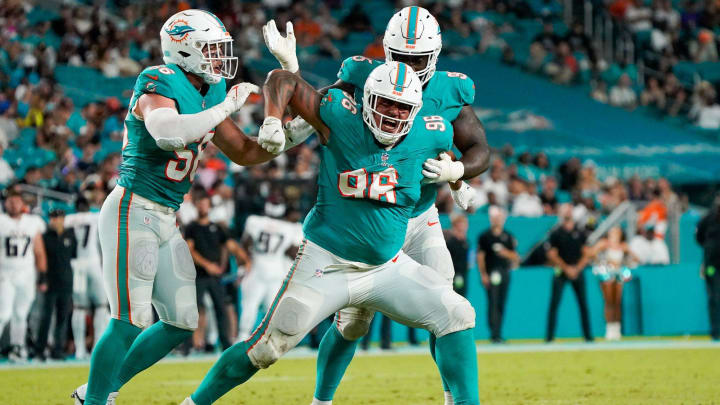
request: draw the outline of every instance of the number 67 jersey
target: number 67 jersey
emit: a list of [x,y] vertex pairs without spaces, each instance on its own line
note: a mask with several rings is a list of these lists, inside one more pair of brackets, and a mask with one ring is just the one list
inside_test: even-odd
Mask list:
[[349,94],[332,88],[322,100],[320,107],[320,116],[330,131],[329,141],[321,151],[321,166],[318,176],[318,195],[316,204],[306,219],[303,228],[307,239],[345,260],[373,265],[382,264],[392,259],[400,250],[404,242],[408,220],[421,194],[422,164],[426,159],[437,157],[439,153],[450,149],[452,145],[453,129],[449,121],[440,116],[418,116],[407,136],[389,150],[377,143],[373,135],[364,123],[361,108]]
[[123,161],[120,167],[120,177],[118,184],[132,192],[164,206],[177,210],[189,188],[194,177],[200,154],[210,138],[210,134],[201,142],[188,145],[185,150],[171,151],[164,151],[157,146],[154,139],[148,132],[142,119],[133,112],[138,98],[143,94],[157,94],[175,101],[175,106],[180,114],[194,114],[218,104],[225,99],[225,79],[216,84],[209,85],[203,95],[190,83],[181,69],[172,63],[147,68],[138,76],[125,120],[125,133],[122,153]]
[[45,223],[39,216],[28,214],[22,214],[19,218],[15,219],[5,214],[0,214],[0,273],[15,271],[20,271],[35,272],[34,240],[37,235],[44,233],[46,228]]

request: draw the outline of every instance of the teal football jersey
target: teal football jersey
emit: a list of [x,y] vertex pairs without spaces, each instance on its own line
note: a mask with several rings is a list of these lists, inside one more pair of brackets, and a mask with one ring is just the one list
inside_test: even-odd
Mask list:
[[452,125],[441,117],[417,117],[409,134],[399,144],[388,150],[376,143],[372,134],[363,122],[361,108],[350,96],[338,89],[331,89],[322,101],[320,108],[321,118],[331,131],[328,143],[321,150],[321,165],[318,176],[318,195],[316,203],[306,219],[303,228],[306,237],[323,248],[344,259],[374,265],[383,264],[392,258],[403,246],[408,221],[421,193],[422,163],[428,158],[437,156],[439,152],[447,150],[452,146]]
[[[475,90],[474,81],[464,74],[455,72],[437,71],[427,83],[423,89],[423,106],[418,115],[423,116],[440,116],[451,122],[455,120],[464,105],[470,105],[474,102]],[[341,80],[355,86],[355,99],[361,103],[365,81],[374,68],[384,63],[383,61],[374,60],[361,56],[354,56],[346,59],[342,64],[337,76]],[[420,215],[432,206],[437,196],[437,186],[433,184],[427,184],[422,187],[422,194],[413,212],[412,217]]]
[[147,67],[137,78],[125,122],[125,129],[120,170],[119,185],[139,195],[164,206],[177,209],[182,202],[184,196],[190,189],[204,144],[196,143],[187,146],[185,150],[173,151],[164,151],[157,146],[155,140],[148,132],[143,121],[132,113],[138,98],[143,94],[158,94],[174,100],[179,114],[193,114],[214,106],[224,100],[226,87],[224,79],[218,83],[210,86],[204,96],[191,84],[181,69],[173,64]]

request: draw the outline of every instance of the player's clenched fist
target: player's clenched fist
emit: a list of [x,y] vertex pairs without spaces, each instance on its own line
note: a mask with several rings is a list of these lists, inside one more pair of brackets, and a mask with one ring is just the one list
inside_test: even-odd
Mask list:
[[222,104],[225,111],[228,116],[241,108],[251,93],[260,94],[260,89],[257,85],[250,83],[245,82],[232,86],[227,94],[225,99]]
[[265,118],[265,119],[260,129],[258,137],[258,144],[264,149],[271,153],[277,154],[284,150],[285,143],[286,139],[281,120],[275,117],[269,116]]
[[296,52],[296,42],[292,23],[288,21],[286,25],[286,35],[284,38],[278,30],[274,20],[271,20],[262,28],[265,44],[281,65],[282,69],[294,73],[298,71],[299,67]]

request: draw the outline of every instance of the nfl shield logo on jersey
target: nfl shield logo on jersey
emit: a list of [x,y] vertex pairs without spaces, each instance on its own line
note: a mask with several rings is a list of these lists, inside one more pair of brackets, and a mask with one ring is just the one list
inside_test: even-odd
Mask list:
[[386,166],[388,165],[389,155],[388,153],[383,153],[381,157],[382,163],[380,163],[384,166]]
[[322,269],[316,269],[314,275],[314,277],[320,278],[321,277],[324,275],[324,270]]

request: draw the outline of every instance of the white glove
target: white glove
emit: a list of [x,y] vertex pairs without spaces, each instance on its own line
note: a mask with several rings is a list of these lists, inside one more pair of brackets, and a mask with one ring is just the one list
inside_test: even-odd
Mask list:
[[221,104],[222,108],[226,114],[228,116],[237,111],[244,105],[246,100],[251,93],[261,94],[261,90],[257,85],[250,83],[244,82],[231,87],[227,94],[225,99]]
[[456,205],[457,205],[464,210],[466,210],[470,207],[472,207],[476,194],[475,190],[466,183],[462,182],[460,187],[457,191],[451,188],[451,195]]
[[464,165],[459,161],[453,161],[447,153],[441,153],[438,159],[427,159],[423,164],[423,168],[422,173],[425,177],[424,182],[427,183],[454,182],[461,178],[464,173]]
[[273,154],[277,154],[283,151],[286,141],[286,137],[281,120],[276,117],[269,116],[264,119],[262,126],[260,128],[257,142],[262,148]]
[[286,143],[284,147],[284,151],[288,150],[297,145],[305,141],[315,131],[314,127],[305,121],[300,115],[291,120],[284,125],[284,129],[286,138]]
[[284,37],[280,34],[274,20],[271,20],[262,28],[265,44],[281,65],[282,69],[294,73],[299,70],[299,66],[296,54],[296,41],[292,24],[289,20],[286,25],[286,36]]

